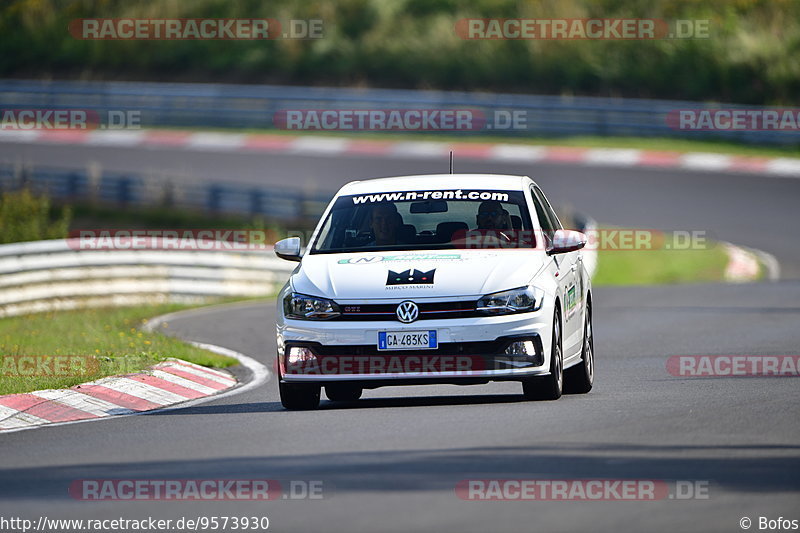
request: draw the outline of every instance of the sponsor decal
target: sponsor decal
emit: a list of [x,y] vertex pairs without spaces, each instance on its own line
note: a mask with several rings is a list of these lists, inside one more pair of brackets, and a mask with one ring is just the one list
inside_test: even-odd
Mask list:
[[428,285],[434,283],[435,268],[425,272],[415,269],[410,269],[401,272],[397,272],[390,270],[388,272],[386,284],[387,286],[396,285]]
[[435,190],[380,193],[364,195],[356,195],[351,197],[354,204],[378,203],[400,201],[433,200],[447,200],[484,201],[491,200],[503,202],[509,202],[509,193],[505,192],[493,191],[465,190],[458,189],[456,190]]
[[571,318],[574,314],[577,303],[577,294],[576,287],[574,284],[567,289],[565,298],[567,311],[567,319]]
[[402,255],[382,256],[368,256],[356,257],[345,259],[340,259],[336,264],[370,264],[382,262],[398,262],[421,261],[458,261],[463,260],[461,254],[406,254]]

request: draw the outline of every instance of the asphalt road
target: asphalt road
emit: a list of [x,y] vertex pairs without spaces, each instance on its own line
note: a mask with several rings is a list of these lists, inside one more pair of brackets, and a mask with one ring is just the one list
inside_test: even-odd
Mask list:
[[[596,388],[590,394],[541,403],[523,401],[517,383],[469,387],[439,386],[377,389],[355,404],[337,406],[325,401],[316,412],[285,412],[280,407],[275,379],[255,390],[188,409],[9,434],[0,437],[0,516],[71,518],[165,518],[243,515],[269,517],[273,531],[740,531],[739,520],[747,515],[758,529],[758,517],[800,519],[800,381],[796,378],[675,378],[666,371],[667,357],[686,354],[795,355],[800,344],[800,281],[757,284],[597,289],[595,294]],[[503,164],[493,171],[533,173],[554,202],[568,201],[602,221],[619,225],[707,230],[735,242],[759,247],[778,256],[787,278],[800,271],[800,248],[794,236],[800,181],[746,176],[538,165],[529,169]],[[264,502],[84,502],[71,499],[67,489],[75,479],[255,478],[323,482],[323,499]],[[476,502],[460,500],[454,489],[460,480],[473,479],[653,479],[666,481],[675,495],[675,481],[708,483],[708,498],[641,502]],[[269,365],[275,350],[272,304],[251,303],[189,314],[170,322],[169,330],[182,337],[216,344],[246,353]],[[263,180],[289,175],[291,167],[331,187],[350,178],[438,170],[428,161],[277,156],[259,155]],[[147,164],[173,164],[212,170],[186,152],[152,151]],[[257,172],[258,159],[215,155],[231,179]],[[49,148],[31,150],[31,157],[57,159],[68,154]],[[490,170],[484,164],[463,165],[462,171]]]

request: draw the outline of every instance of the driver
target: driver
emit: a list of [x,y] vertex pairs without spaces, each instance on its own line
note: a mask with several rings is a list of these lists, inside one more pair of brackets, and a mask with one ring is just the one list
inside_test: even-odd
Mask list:
[[370,226],[372,230],[374,238],[374,244],[379,245],[392,245],[397,244],[397,235],[402,222],[401,216],[398,212],[395,203],[384,203],[376,204],[371,211]]
[[507,210],[504,209],[499,201],[493,200],[488,200],[483,202],[479,205],[478,212],[476,217],[478,229],[487,230],[507,230],[511,229],[510,217]]

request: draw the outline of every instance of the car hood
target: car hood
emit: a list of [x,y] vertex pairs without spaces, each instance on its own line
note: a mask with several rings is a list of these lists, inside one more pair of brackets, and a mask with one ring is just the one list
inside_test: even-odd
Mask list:
[[407,298],[476,296],[526,285],[541,270],[547,256],[543,250],[453,250],[421,252],[326,254],[309,254],[304,257],[300,266],[291,279],[293,290],[299,293],[341,300]]

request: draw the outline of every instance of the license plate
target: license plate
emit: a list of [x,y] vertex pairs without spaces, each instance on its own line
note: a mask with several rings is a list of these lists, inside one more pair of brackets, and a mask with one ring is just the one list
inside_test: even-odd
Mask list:
[[436,349],[438,346],[436,330],[425,330],[423,331],[380,331],[378,334],[378,350],[393,350],[416,349]]

